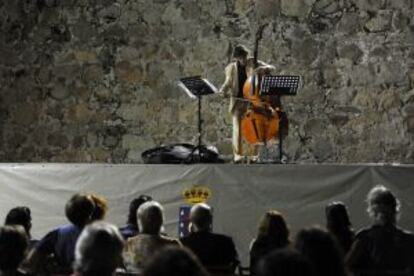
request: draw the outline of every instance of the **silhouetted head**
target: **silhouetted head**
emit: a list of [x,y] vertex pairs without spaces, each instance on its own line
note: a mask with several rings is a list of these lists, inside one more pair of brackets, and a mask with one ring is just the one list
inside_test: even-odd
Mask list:
[[315,275],[322,276],[346,276],[344,265],[343,254],[337,240],[328,232],[319,227],[315,226],[300,230],[296,236],[295,247],[302,255],[309,259],[315,273]]
[[243,45],[236,45],[233,51],[233,58],[241,63],[242,65],[246,65],[247,58],[249,54],[249,52],[248,48]]
[[206,276],[208,275],[206,271],[198,260],[193,253],[186,249],[175,246],[167,246],[154,255],[144,269],[143,274],[145,276]]
[[128,217],[127,222],[129,224],[136,225],[134,226],[138,227],[137,220],[137,211],[140,206],[144,203],[152,200],[152,196],[142,195],[134,199],[130,202],[129,209]]
[[275,210],[268,210],[262,217],[259,224],[258,234],[258,238],[268,238],[273,239],[279,241],[280,245],[284,245],[288,244],[289,234],[289,230],[287,226],[286,222],[282,214]]
[[367,210],[369,215],[373,219],[375,224],[395,224],[400,210],[400,202],[392,192],[383,185],[378,185],[371,189],[367,196],[367,200],[368,206]]
[[211,230],[212,221],[213,217],[211,207],[208,205],[204,203],[198,203],[200,204],[196,204],[191,208],[190,215],[190,220],[193,227],[195,227],[194,231],[206,231]]
[[20,206],[14,208],[9,211],[6,217],[5,221],[5,225],[21,225],[25,229],[26,233],[29,238],[31,237],[30,231],[32,226],[32,221],[31,212],[29,208],[24,206]]
[[81,228],[91,221],[91,218],[95,208],[94,202],[92,200],[88,195],[78,194],[74,194],[69,200],[66,204],[65,209],[66,216],[71,223]]
[[327,228],[330,229],[349,228],[351,225],[347,209],[344,203],[340,202],[332,202],[326,206],[325,210],[327,222]]
[[95,206],[91,219],[93,221],[99,220],[103,220],[105,218],[108,208],[108,203],[106,199],[105,198],[95,194],[90,194],[89,196],[90,198],[93,202]]
[[260,276],[312,276],[312,271],[311,266],[308,260],[295,250],[288,248],[284,248],[272,252],[259,261],[255,275]]
[[138,208],[137,213],[137,217],[140,233],[150,234],[155,235],[160,234],[163,225],[164,219],[164,212],[163,208],[159,202],[155,201],[148,201],[143,204]]
[[112,275],[122,259],[122,253],[124,242],[122,237],[117,227],[108,223],[101,221],[97,221],[85,227],[80,235],[75,248],[75,257],[74,270],[84,276],[94,276],[98,275],[103,276],[108,276]]
[[24,258],[28,244],[28,240],[27,236],[23,227],[19,226],[4,226],[0,228],[0,271],[4,273],[5,272],[12,272],[16,270]]

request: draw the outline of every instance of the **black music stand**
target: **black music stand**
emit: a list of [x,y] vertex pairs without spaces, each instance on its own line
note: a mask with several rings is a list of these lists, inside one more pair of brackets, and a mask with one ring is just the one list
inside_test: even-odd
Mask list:
[[199,76],[189,77],[181,78],[178,83],[178,86],[183,89],[190,98],[194,99],[198,98],[198,145],[194,148],[193,152],[189,156],[189,158],[192,158],[195,151],[198,150],[198,162],[201,162],[203,160],[202,156],[202,152],[204,152],[205,146],[202,145],[202,116],[201,112],[202,104],[202,96],[218,93],[217,88],[206,79],[202,78]]
[[[301,84],[300,76],[284,75],[275,76],[271,75],[267,75],[263,77],[261,84],[260,96],[268,96],[276,98],[277,101],[281,106],[280,99],[281,96],[295,96]],[[282,115],[282,110],[278,110],[279,120],[279,160],[282,164],[283,144],[283,129],[282,124],[285,119]]]

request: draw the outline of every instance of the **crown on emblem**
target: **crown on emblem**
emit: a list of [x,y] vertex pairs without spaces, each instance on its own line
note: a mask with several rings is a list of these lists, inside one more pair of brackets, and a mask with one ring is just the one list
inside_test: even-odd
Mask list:
[[208,187],[197,185],[190,188],[185,189],[183,192],[183,196],[184,198],[187,202],[192,204],[203,203],[207,202],[211,195],[211,191]]

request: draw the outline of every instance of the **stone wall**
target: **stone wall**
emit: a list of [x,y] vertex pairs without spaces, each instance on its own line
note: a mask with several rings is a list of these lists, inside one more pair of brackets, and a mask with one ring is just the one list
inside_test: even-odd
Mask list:
[[[260,59],[275,65],[279,74],[300,74],[303,78],[304,86],[296,97],[285,97],[283,101],[290,120],[290,131],[285,147],[289,160],[295,162],[393,162],[412,163],[414,159],[414,22],[412,18],[414,0],[117,0],[0,0],[0,7],[0,146],[0,160],[4,162],[93,162],[132,163],[141,162],[140,154],[144,150],[158,145],[180,142],[197,143],[197,103],[177,88],[176,82],[181,76],[202,75],[218,86],[222,83],[224,66],[229,62],[232,47],[240,42],[252,47],[255,31],[261,23],[268,23],[260,48]],[[223,155],[231,155],[231,118],[227,111],[228,101],[217,95],[203,98],[204,144],[215,145]]]

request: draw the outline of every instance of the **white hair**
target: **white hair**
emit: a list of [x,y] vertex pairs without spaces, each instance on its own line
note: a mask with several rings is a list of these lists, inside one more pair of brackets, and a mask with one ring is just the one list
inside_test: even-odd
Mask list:
[[162,206],[159,202],[155,201],[148,201],[143,204],[138,208],[137,213],[137,220],[139,228],[141,233],[154,234],[159,234],[162,228],[164,220],[164,210]]
[[75,258],[74,269],[82,275],[92,275],[98,273],[101,275],[111,275],[115,270],[119,261],[122,257],[122,252],[124,244],[124,241],[117,227],[116,226],[102,221],[98,221],[86,226],[83,230],[77,241],[75,249]]
[[368,206],[367,211],[370,216],[374,221],[375,223],[384,224],[388,224],[390,223],[395,224],[397,220],[398,215],[400,211],[400,201],[396,197],[389,189],[382,185],[377,185],[371,189],[367,196],[367,200]]

